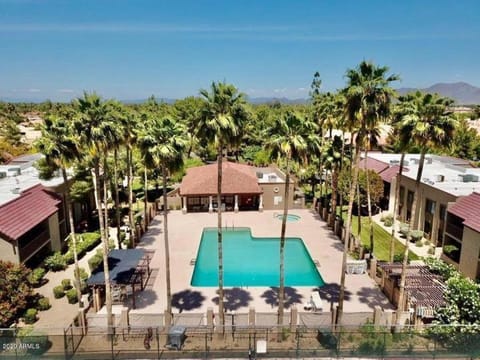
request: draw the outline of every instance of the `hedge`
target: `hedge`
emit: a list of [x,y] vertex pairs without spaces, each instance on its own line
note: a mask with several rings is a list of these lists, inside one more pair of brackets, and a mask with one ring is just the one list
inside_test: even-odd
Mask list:
[[26,324],[32,324],[37,321],[37,316],[38,310],[34,308],[31,308],[27,309],[24,315],[24,320]]

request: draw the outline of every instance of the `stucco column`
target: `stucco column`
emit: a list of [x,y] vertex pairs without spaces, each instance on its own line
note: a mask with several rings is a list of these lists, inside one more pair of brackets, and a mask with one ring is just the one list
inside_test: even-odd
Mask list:
[[259,203],[259,208],[258,208],[261,213],[263,210],[263,194],[260,194]]
[[235,202],[234,205],[234,212],[238,212],[239,211],[238,200],[238,195],[234,195]]
[[186,197],[182,197],[182,201],[183,205],[182,209],[182,213],[185,214],[187,213],[187,199]]
[[208,210],[210,214],[211,213],[213,212],[213,197],[211,196],[209,196],[209,206]]

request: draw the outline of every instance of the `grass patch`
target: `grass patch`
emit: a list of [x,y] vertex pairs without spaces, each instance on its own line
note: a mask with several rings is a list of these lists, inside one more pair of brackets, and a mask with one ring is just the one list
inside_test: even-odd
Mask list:
[[[374,254],[377,259],[383,261],[389,261],[391,233],[388,232],[376,223],[373,223],[374,237]],[[368,217],[362,217],[361,242],[363,246],[369,248],[370,246],[370,230]],[[405,247],[402,243],[395,239],[394,244],[394,255],[404,255]],[[352,216],[352,232],[354,235],[358,235],[358,216]],[[409,251],[409,260],[416,260],[420,258],[411,251]],[[346,218],[346,213],[344,213],[344,218]]]

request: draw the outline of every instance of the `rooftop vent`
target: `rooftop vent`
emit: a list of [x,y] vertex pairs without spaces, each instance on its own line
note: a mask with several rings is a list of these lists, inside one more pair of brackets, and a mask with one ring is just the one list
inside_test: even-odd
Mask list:
[[390,160],[389,165],[390,163],[390,166],[400,165],[400,161],[398,160]]
[[477,182],[479,181],[479,177],[477,175],[469,174],[459,174],[458,177],[460,182],[465,182],[463,183],[472,182]]
[[434,176],[434,181],[439,182],[444,182],[445,180],[445,176],[440,174]]
[[259,171],[256,172],[256,176],[258,179],[262,179],[263,177],[263,173]]
[[419,164],[419,159],[417,158],[411,158],[410,161],[411,164]]
[[426,164],[432,164],[433,160],[431,157],[426,157],[425,160]]

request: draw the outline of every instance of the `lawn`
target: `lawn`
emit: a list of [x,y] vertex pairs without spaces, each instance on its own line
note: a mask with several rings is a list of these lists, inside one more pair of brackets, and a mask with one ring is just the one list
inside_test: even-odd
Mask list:
[[[389,261],[391,232],[390,233],[374,222],[373,226],[374,232],[374,254],[377,259],[385,261]],[[370,246],[369,221],[368,217],[362,217],[361,241],[362,245],[369,248]],[[395,255],[404,255],[405,247],[402,243],[395,239],[394,245]],[[356,235],[358,234],[357,230],[358,220],[358,216],[352,216],[352,233]],[[417,255],[410,251],[409,252],[409,259],[414,260],[419,259]],[[344,213],[344,218],[346,217],[346,213]]]

